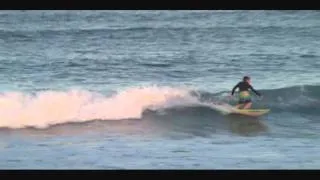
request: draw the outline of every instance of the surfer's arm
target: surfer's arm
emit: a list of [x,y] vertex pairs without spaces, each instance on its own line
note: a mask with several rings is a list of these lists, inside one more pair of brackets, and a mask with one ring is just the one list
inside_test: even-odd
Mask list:
[[261,96],[261,94],[250,85],[250,88],[256,95]]
[[232,90],[231,94],[233,97],[233,95],[235,91],[237,87],[238,89],[239,83],[235,85]]

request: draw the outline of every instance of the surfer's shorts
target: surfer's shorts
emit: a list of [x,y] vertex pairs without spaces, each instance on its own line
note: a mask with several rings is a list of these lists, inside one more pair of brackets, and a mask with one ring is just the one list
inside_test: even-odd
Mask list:
[[251,98],[245,98],[247,99],[240,98],[239,99],[238,103],[241,104],[253,102],[251,100]]
[[239,99],[238,103],[240,104],[249,103],[251,102],[251,98],[249,93],[247,92],[241,92],[239,95]]

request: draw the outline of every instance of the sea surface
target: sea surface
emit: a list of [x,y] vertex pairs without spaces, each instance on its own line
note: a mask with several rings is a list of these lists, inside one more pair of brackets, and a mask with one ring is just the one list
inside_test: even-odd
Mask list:
[[[0,11],[0,169],[320,169],[320,11],[238,11],[234,10],[210,11],[74,11]],[[231,90],[246,75],[251,77],[253,87],[263,94],[262,99],[253,94],[253,108],[271,109],[270,113],[258,118],[222,114],[216,107],[217,104],[226,103],[233,105],[237,102],[237,93],[234,98],[229,97]]]

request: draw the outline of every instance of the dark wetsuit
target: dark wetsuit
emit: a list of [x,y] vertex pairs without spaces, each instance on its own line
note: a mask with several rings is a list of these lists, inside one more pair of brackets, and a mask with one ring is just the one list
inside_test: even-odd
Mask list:
[[235,90],[237,89],[235,88],[239,88],[239,93],[240,91],[239,98],[239,104],[247,103],[251,102],[251,98],[249,93],[249,89],[250,89],[256,94],[259,96],[261,96],[261,94],[252,87],[249,83],[241,81],[242,82],[240,82],[236,85],[234,87],[231,94],[233,95]]

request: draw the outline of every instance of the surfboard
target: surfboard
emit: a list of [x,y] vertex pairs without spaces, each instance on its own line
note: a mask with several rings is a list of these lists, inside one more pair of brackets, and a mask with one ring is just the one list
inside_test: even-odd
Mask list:
[[269,109],[235,109],[229,114],[237,114],[244,115],[248,116],[257,117],[261,116],[269,112],[271,110]]
[[271,110],[269,109],[237,109],[237,108],[226,103],[222,103],[218,104],[210,104],[209,106],[215,110],[216,110],[225,115],[242,115],[254,117],[258,117],[263,115],[269,112]]

